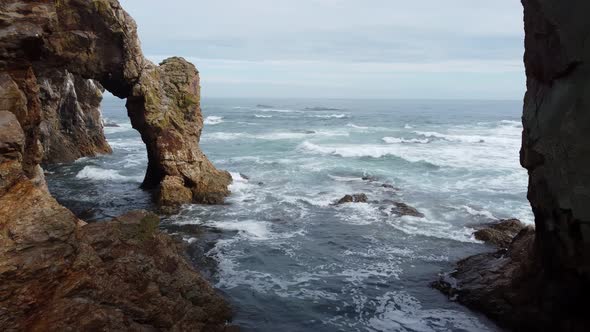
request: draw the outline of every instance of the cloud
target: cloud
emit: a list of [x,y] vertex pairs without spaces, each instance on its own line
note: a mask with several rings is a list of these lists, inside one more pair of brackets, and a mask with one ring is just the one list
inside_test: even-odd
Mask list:
[[[256,84],[269,93],[278,93],[273,85],[293,86],[293,93],[305,93],[310,90],[318,95],[317,86],[322,87],[327,95],[340,88],[342,96],[352,95],[341,82],[363,82],[381,93],[390,94],[390,90],[381,88],[383,84],[396,86],[401,75],[438,90],[437,95],[450,93],[448,88],[436,87],[435,81],[447,85],[466,84],[459,91],[474,91],[474,85],[482,87],[481,91],[493,98],[520,98],[524,85],[522,58],[523,46],[522,9],[517,0],[499,0],[488,2],[465,0],[362,0],[219,0],[215,1],[171,0],[166,2],[153,0],[121,0],[122,4],[138,22],[140,34],[146,55],[176,54],[191,58],[201,69],[204,87],[207,81],[217,87],[227,86],[223,93],[229,95],[236,94],[236,89],[241,83],[245,91],[253,92],[248,84]],[[418,83],[413,92],[403,89],[412,96],[419,96]],[[489,86],[493,82],[498,82],[498,77],[506,77],[499,82],[504,86]],[[470,77],[459,81],[453,77]],[[310,89],[300,89],[307,85]]]

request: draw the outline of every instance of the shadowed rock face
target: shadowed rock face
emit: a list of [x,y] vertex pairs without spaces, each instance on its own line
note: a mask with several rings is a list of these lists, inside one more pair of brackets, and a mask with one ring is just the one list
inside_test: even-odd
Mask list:
[[552,1],[548,0],[521,0],[524,7],[525,43],[525,60],[527,79],[527,91],[524,101],[523,125],[524,129],[520,163],[529,171],[529,187],[528,198],[535,216],[535,231],[525,229],[514,239],[508,249],[489,254],[478,255],[459,262],[457,270],[443,278],[434,285],[463,303],[484,312],[504,325],[519,331],[589,331],[590,317],[587,312],[590,289],[590,50],[586,47],[590,29],[590,2],[583,0]]
[[40,101],[42,107],[40,129],[40,140],[43,147],[43,164],[72,162],[82,157],[90,157],[110,153],[111,149],[104,135],[100,106],[102,99],[103,88],[100,84],[92,80],[83,79],[70,73],[66,70],[49,69],[39,73],[38,82],[40,89]]

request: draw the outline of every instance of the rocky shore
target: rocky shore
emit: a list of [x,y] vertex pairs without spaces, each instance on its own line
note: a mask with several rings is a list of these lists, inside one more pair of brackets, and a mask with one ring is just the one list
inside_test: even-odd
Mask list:
[[135,23],[116,0],[0,1],[0,329],[4,331],[89,330],[131,330],[222,331],[230,329],[231,311],[226,303],[185,259],[184,250],[179,242],[158,230],[159,218],[147,212],[135,211],[107,222],[86,224],[55,200],[47,190],[41,164],[72,161],[78,158],[111,152],[103,133],[99,109],[104,88],[121,98],[127,98],[127,108],[132,124],[141,134],[148,151],[149,164],[143,187],[154,192],[154,198],[166,212],[186,203],[220,203],[229,194],[230,174],[215,168],[198,147],[203,122],[200,107],[199,77],[196,68],[182,58],[171,58],[156,66],[144,58],[139,45]]

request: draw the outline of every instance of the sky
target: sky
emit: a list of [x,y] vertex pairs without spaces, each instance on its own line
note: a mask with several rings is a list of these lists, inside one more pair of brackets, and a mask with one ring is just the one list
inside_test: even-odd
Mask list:
[[181,56],[194,63],[201,73],[202,93],[204,97],[347,98],[424,99],[502,99],[521,100],[525,90],[525,78],[522,58],[524,49],[522,7],[518,0],[255,0],[120,0],[121,4],[136,19],[144,54],[155,63],[169,56]]

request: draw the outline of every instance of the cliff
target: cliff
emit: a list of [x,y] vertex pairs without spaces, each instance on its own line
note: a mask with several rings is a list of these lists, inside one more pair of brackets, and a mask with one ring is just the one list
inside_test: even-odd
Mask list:
[[110,147],[104,135],[100,104],[102,100],[102,94],[104,90],[100,84],[92,80],[84,79],[65,70],[47,69],[37,71],[37,82],[39,86],[41,107],[40,140],[43,150],[43,156],[42,163],[47,164],[72,162],[82,157],[91,157],[101,154],[107,154],[112,152]]
[[168,330],[223,331],[230,316],[229,307],[184,259],[182,246],[172,238],[158,231],[158,217],[145,212],[133,212],[104,223],[86,224],[54,200],[46,189],[41,162],[69,161],[85,155],[108,152],[109,148],[104,139],[98,108],[103,88],[122,98],[128,98],[128,112],[135,128],[139,130],[147,147],[149,164],[144,186],[153,190],[157,200],[167,210],[189,202],[219,203],[228,194],[229,174],[215,169],[198,146],[202,126],[198,73],[193,65],[180,58],[172,58],[157,67],[142,56],[134,22],[115,0],[83,0],[27,1],[7,0],[0,2],[0,329],[6,331],[29,330]]
[[524,103],[521,163],[529,171],[529,185],[528,198],[535,216],[535,231],[524,230],[514,240],[509,249],[469,258],[460,262],[456,271],[445,277],[435,285],[461,302],[484,312],[506,326],[516,330],[587,331],[590,327],[590,319],[586,312],[590,290],[590,181],[590,96],[590,54],[584,45],[590,33],[590,21],[586,18],[590,10],[590,3],[583,0],[552,1],[548,0],[521,0],[524,7],[525,45],[525,62],[527,78],[527,90]]
[[[26,1],[8,0],[0,3],[0,26],[4,30],[0,35],[0,68],[5,86],[9,87],[12,95],[26,98],[20,111],[13,109],[26,135],[25,162],[29,175],[44,157],[40,121],[51,117],[42,111],[53,107],[51,97],[41,90],[39,83],[52,76],[51,69],[64,72],[66,84],[70,73],[76,78],[92,79],[120,98],[128,98],[128,112],[134,126],[140,132],[148,151],[148,169],[143,188],[153,189],[157,200],[167,208],[173,208],[185,203],[221,203],[229,193],[227,188],[231,180],[229,173],[217,170],[200,150],[198,143],[202,126],[198,73],[193,65],[180,58],[171,58],[158,67],[144,58],[140,48],[135,23],[116,0],[69,0],[32,2]],[[85,103],[92,108],[92,89],[86,89]],[[76,102],[62,94],[61,99],[75,107]],[[79,93],[86,82],[79,80],[75,85]],[[75,118],[61,116],[62,125]],[[87,121],[85,125],[93,126],[96,121]],[[55,149],[55,145],[45,140],[49,147]],[[94,136],[85,141],[94,142]],[[81,136],[73,132],[74,139]]]

